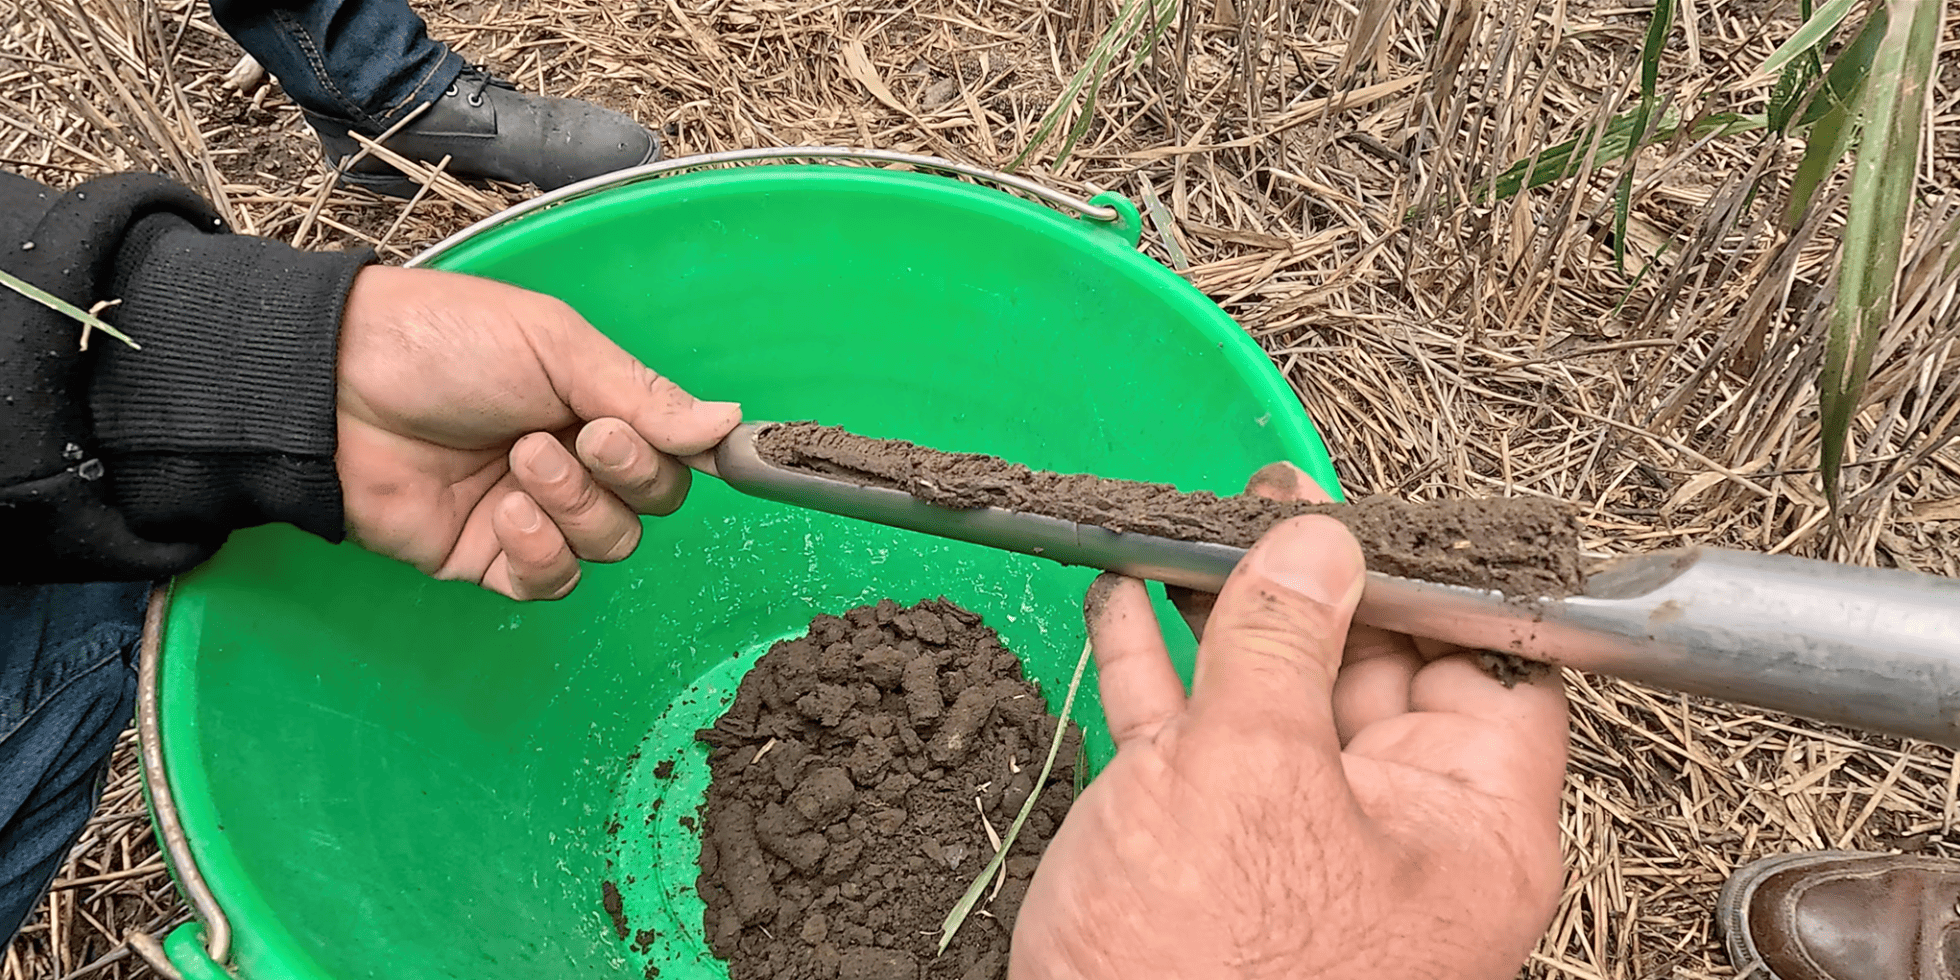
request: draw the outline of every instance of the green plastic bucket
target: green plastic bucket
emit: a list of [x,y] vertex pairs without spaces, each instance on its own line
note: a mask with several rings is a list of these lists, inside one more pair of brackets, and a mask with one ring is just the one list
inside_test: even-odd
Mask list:
[[[178,580],[146,652],[142,712],[149,786],[177,878],[203,919],[165,937],[162,952],[186,978],[223,978],[208,948],[246,980],[641,978],[726,977],[704,946],[694,882],[697,841],[678,821],[697,807],[706,765],[690,736],[719,712],[744,666],[814,616],[889,597],[903,603],[943,595],[985,616],[1057,703],[1083,640],[1078,608],[1090,571],[766,503],[702,478],[677,516],[653,520],[635,557],[591,569],[568,600],[525,606],[281,526],[240,533],[209,563]],[[503,280],[562,297],[636,355],[701,396],[742,401],[750,419],[814,419],[947,448],[990,452],[1035,465],[1233,492],[1259,464],[1286,457],[1333,485],[1326,453],[1296,399],[1257,347],[1205,296],[1135,250],[1136,209],[1109,194],[1092,204],[1045,193],[1074,214],[949,176],[872,167],[805,164],[702,169],[700,159],[666,163],[564,192],[487,222],[424,257],[429,265]],[[633,935],[621,941],[601,902],[603,881],[618,882]],[[1111,752],[1094,696],[1079,705],[1097,765]],[[1191,637],[1178,626],[1173,641],[1188,670]]]

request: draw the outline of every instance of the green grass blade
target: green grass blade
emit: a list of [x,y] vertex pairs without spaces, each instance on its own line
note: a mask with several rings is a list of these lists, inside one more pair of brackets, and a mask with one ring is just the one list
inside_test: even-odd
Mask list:
[[1789,202],[1785,214],[1786,225],[1793,228],[1802,220],[1818,188],[1835,168],[1849,147],[1854,130],[1849,114],[1844,106],[1838,105],[1813,125],[1808,135],[1804,155],[1793,175]]
[[1827,114],[1834,105],[1848,105],[1853,101],[1870,70],[1880,42],[1886,32],[1887,14],[1884,8],[1878,8],[1853,39],[1839,54],[1812,95],[1795,125],[1799,128],[1811,125]]
[[[1621,275],[1625,273],[1626,231],[1630,208],[1630,198],[1636,171],[1634,157],[1652,136],[1659,70],[1667,38],[1671,30],[1675,0],[1656,0],[1641,54],[1641,102],[1634,112],[1625,149],[1621,154],[1628,161],[1621,174],[1614,194],[1614,267]],[[1601,153],[1605,150],[1602,140]]]
[[1635,170],[1630,164],[1619,177],[1614,195],[1614,234],[1613,251],[1615,268],[1621,275],[1625,275],[1626,238],[1631,192],[1634,182]]
[[1796,111],[1821,73],[1820,62],[1813,54],[1809,57],[1799,59],[1783,67],[1770,94],[1767,114],[1771,130],[1786,134],[1790,122],[1795,118]]
[[[1058,166],[1065,161],[1077,142],[1093,122],[1097,101],[1108,72],[1126,47],[1140,40],[1144,41],[1144,51],[1138,56],[1137,65],[1175,15],[1177,0],[1124,0],[1113,22],[1096,41],[1082,67],[1073,74],[1061,93],[1044,114],[1028,141],[1007,166],[1009,173],[1017,170],[1052,137],[1062,121],[1086,91],[1080,117],[1065,136],[1064,145],[1053,163]],[[1165,27],[1152,30],[1159,23]]]
[[140,345],[125,334],[96,316],[69,303],[7,272],[0,270],[0,284],[23,296],[56,312],[75,320],[86,328],[100,331],[120,341],[133,349],[141,349]]
[[1144,36],[1131,63],[1131,70],[1139,69],[1154,51],[1157,45],[1175,22],[1179,11],[1178,0],[1151,0],[1156,16],[1148,31]]
[[[1584,149],[1593,137],[1590,129],[1575,137],[1549,147],[1536,157],[1517,161],[1496,177],[1494,182],[1495,200],[1508,199],[1523,190],[1533,189],[1576,174],[1584,162]],[[1639,112],[1637,108],[1608,121],[1594,157],[1595,166],[1621,160],[1628,154]],[[1763,129],[1767,124],[1765,116],[1753,114],[1717,113],[1699,117],[1690,128],[1689,138],[1698,140],[1712,135],[1727,136]],[[1680,123],[1678,111],[1670,109],[1661,113],[1650,135],[1651,143],[1675,138]]]
[[1191,263],[1178,242],[1174,229],[1175,219],[1145,177],[1140,193],[1146,214],[1157,231],[1171,266],[1175,270],[1181,272],[1188,270]]
[[1832,314],[1820,382],[1824,490],[1834,509],[1839,505],[1841,468],[1851,425],[1863,393],[1880,330],[1890,317],[1905,228],[1917,174],[1923,112],[1935,63],[1942,11],[1941,0],[1891,0],[1888,21],[1858,102],[1864,124],[1850,189],[1837,296]]
[[1641,56],[1641,89],[1643,96],[1652,98],[1656,91],[1660,63],[1667,37],[1671,30],[1675,0],[1657,0],[1650,16],[1650,21]]
[[1852,108],[1862,99],[1862,92],[1888,20],[1886,11],[1880,7],[1866,22],[1803,101],[1803,112],[1788,129],[1807,129],[1805,154],[1792,176],[1790,199],[1783,216],[1787,226],[1793,227],[1802,219],[1818,189],[1857,140],[1859,127]]
[[1048,780],[1054,762],[1067,732],[1069,719],[1084,671],[1091,657],[1092,645],[1085,641],[1059,713],[1057,727],[1042,768],[1032,791],[1001,841],[1002,845],[942,922],[942,935],[937,952],[942,954],[986,890],[988,883],[998,872]]
[[1797,61],[1800,56],[1813,51],[1828,43],[1830,36],[1856,6],[1858,0],[1832,0],[1808,15],[1804,23],[1769,56],[1757,71],[1757,75],[1765,75],[1781,71],[1784,67]]
[[1084,100],[1083,108],[1065,136],[1056,156],[1056,165],[1066,160],[1094,122],[1094,110],[1098,101],[1104,79],[1103,74],[1099,73],[1093,77]]

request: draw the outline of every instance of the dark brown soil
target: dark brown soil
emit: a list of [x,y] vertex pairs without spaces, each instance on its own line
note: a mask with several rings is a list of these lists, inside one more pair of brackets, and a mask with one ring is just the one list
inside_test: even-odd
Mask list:
[[624,940],[629,936],[628,919],[624,911],[623,897],[614,882],[609,880],[602,882],[602,898],[605,911],[610,919],[619,939]]
[[1554,669],[1551,665],[1536,661],[1527,660],[1513,654],[1481,650],[1478,654],[1479,663],[1483,670],[1501,683],[1507,689],[1514,688],[1518,683],[1549,674]]
[[731,980],[990,980],[1004,976],[1013,921],[1042,851],[1072,802],[1080,733],[1071,726],[1048,782],[1004,865],[1008,874],[996,897],[975,909],[943,956],[935,956],[941,921],[995,851],[983,822],[1004,834],[1030,792],[1057,724],[1034,686],[1023,679],[1020,662],[976,616],[942,599],[904,608],[888,600],[838,616],[818,615],[806,636],[777,643],[745,677],[728,712],[696,737],[712,747],[698,888],[706,907],[704,926],[712,950],[728,962]]
[[1583,577],[1578,550],[1579,521],[1565,504],[1529,499],[1482,499],[1413,503],[1381,495],[1350,504],[1285,503],[1247,494],[1221,498],[1209,492],[1180,493],[1173,486],[1040,471],[982,454],[945,452],[897,440],[873,439],[810,422],[771,425],[756,435],[758,451],[772,464],[863,484],[901,490],[929,504],[958,509],[992,507],[1048,516],[1116,531],[1248,547],[1273,525],[1292,516],[1320,512],[1342,520],[1360,541],[1371,570],[1413,579],[1500,591],[1512,598],[1561,597],[1582,591]]

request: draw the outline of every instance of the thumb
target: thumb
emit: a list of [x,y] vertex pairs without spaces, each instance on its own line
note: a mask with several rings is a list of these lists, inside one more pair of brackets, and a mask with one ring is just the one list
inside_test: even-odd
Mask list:
[[1315,515],[1294,518],[1272,528],[1251,548],[1221,589],[1200,647],[1189,710],[1195,715],[1210,715],[1323,746],[1330,757],[1339,752],[1331,698],[1351,618],[1363,589],[1365,564],[1359,545],[1343,524],[1330,517]]
[[538,345],[540,358],[552,385],[582,422],[611,417],[623,419],[655,449],[673,456],[688,456],[714,447],[741,421],[741,409],[738,403],[702,401],[637,359],[566,307],[566,317],[553,341]]

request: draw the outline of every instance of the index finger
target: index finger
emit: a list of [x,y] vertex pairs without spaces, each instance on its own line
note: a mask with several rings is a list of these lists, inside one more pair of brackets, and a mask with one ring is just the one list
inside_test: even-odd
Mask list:
[[719,443],[742,419],[739,403],[703,401],[622,349],[562,303],[560,314],[549,326],[540,327],[547,335],[533,345],[554,389],[582,421],[611,417],[623,419],[652,447],[673,457],[700,453]]

